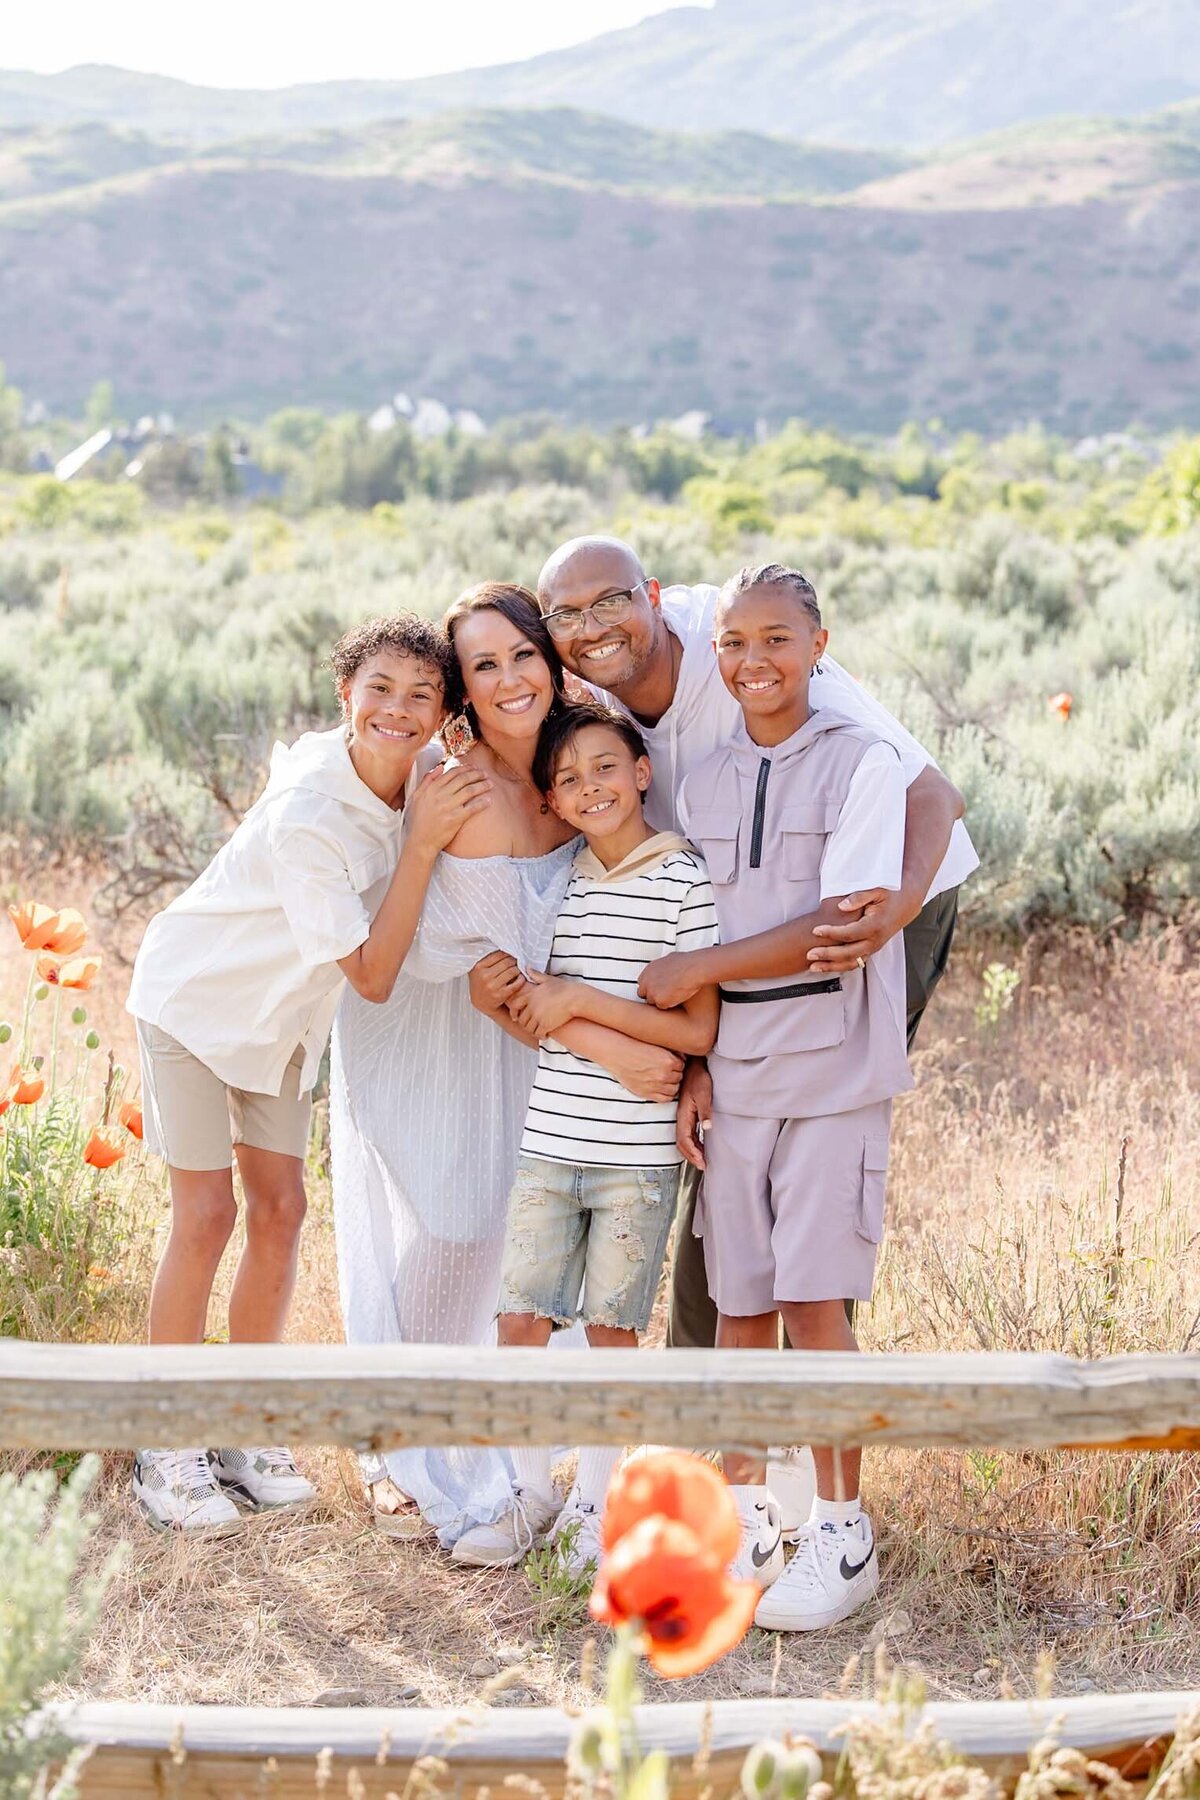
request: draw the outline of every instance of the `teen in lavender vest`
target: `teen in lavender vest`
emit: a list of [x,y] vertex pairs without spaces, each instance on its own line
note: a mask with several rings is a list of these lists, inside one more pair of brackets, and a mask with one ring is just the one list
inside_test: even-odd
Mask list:
[[[721,945],[667,956],[645,968],[638,989],[655,1006],[678,1006],[706,985],[720,985],[718,1040],[709,1061],[713,1085],[711,1124],[695,1151],[706,1167],[701,1216],[709,1289],[718,1310],[719,1347],[776,1348],[780,1314],[791,1345],[812,1351],[858,1348],[842,1301],[869,1298],[882,1226],[892,1097],[913,1085],[905,1054],[905,956],[898,936],[841,974],[795,973],[848,892],[900,889],[903,876],[906,782],[895,746],[832,706],[810,707],[810,678],[827,645],[814,590],[799,572],[772,567],[742,571],[722,590],[714,619],[719,673],[742,713],[730,740],[683,779],[679,802],[684,828],[705,854],[717,907]],[[859,1500],[860,1451],[814,1447],[817,1492],[795,1556],[784,1571],[779,1508],[767,1488],[764,1459],[727,1451],[724,1465],[744,1527],[735,1572],[764,1586],[755,1623],[774,1630],[808,1630],[834,1624],[860,1607],[879,1584],[873,1533]]]

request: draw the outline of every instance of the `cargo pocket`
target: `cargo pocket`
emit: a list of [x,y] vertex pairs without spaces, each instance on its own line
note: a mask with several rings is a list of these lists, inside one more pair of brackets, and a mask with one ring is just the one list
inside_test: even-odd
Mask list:
[[740,816],[735,810],[703,808],[691,810],[688,822],[688,832],[691,839],[702,851],[710,880],[714,885],[727,885],[735,879],[737,868],[737,845]]
[[819,881],[821,861],[827,839],[837,825],[840,808],[822,803],[785,806],[780,812],[780,827],[783,849],[782,862],[788,881]]
[[888,1140],[884,1138],[868,1138],[864,1143],[861,1192],[856,1230],[859,1236],[873,1244],[880,1244],[883,1235],[888,1154]]

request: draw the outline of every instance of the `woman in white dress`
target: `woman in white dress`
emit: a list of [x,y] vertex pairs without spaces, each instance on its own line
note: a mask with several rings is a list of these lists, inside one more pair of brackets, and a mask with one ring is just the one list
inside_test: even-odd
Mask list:
[[[472,1005],[470,972],[497,950],[526,967],[544,968],[576,843],[536,789],[529,775],[541,725],[562,698],[563,669],[532,594],[514,584],[488,583],[461,596],[445,619],[462,669],[463,707],[449,735],[463,763],[485,770],[492,779],[491,804],[466,823],[436,863],[416,940],[388,1002],[375,1006],[348,992],[334,1030],[330,1101],[334,1207],[342,1304],[348,1342],[486,1343],[493,1340],[506,1210],[536,1057]],[[487,1561],[511,1542],[513,1562],[527,1551],[534,1532],[505,1451],[462,1447],[395,1451],[363,1460],[378,1522],[404,1533],[426,1522],[449,1550],[470,1533],[458,1560],[473,1561],[483,1531]],[[681,1066],[670,1054],[580,1021],[559,1033],[647,1098],[674,1094]]]

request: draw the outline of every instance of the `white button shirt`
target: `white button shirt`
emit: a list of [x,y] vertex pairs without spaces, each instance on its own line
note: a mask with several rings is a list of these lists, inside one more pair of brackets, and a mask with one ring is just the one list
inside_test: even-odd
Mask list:
[[[405,813],[394,811],[361,780],[351,762],[343,727],[304,735],[291,747],[275,744],[267,787],[211,863],[191,886],[150,922],[137,955],[127,1006],[130,1013],[166,1031],[230,1086],[276,1096],[297,1046],[304,1049],[301,1091],[313,1087],[345,979],[337,963],[364,942],[388,888],[399,855]],[[410,778],[408,791],[437,758],[436,750],[423,752]]]

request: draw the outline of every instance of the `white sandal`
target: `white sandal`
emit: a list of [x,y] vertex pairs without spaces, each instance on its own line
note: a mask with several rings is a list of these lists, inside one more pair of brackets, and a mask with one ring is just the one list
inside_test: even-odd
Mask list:
[[390,1477],[386,1477],[369,1484],[367,1491],[372,1510],[372,1518],[375,1528],[383,1534],[400,1539],[414,1539],[424,1535],[431,1530],[416,1504]]

